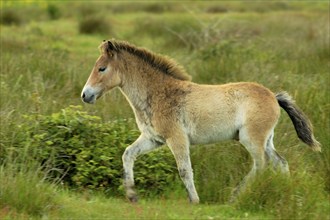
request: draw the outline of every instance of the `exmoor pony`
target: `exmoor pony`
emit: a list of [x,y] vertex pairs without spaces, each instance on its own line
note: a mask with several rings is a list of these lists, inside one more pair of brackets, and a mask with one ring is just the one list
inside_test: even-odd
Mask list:
[[190,145],[213,143],[231,139],[239,141],[249,152],[253,160],[253,167],[240,185],[234,191],[232,195],[236,195],[246,187],[246,183],[268,164],[286,173],[290,172],[286,160],[277,153],[273,144],[274,130],[280,115],[280,106],[284,109],[291,119],[299,138],[317,152],[321,150],[320,144],[314,137],[311,123],[286,92],[282,92],[275,94],[268,89],[256,83],[248,82],[231,83],[220,85],[202,85],[191,82],[191,77],[185,72],[184,68],[171,59],[123,41],[110,40],[102,42],[99,48],[101,52],[83,89],[81,95],[83,101],[92,104],[106,92],[117,86],[126,98],[134,112],[137,124],[141,134],[135,142],[127,147],[122,157],[124,172],[124,184],[127,198],[133,202],[137,201],[137,196],[134,190],[134,182],[133,167],[135,159],[140,155],[146,153],[163,145],[167,145],[175,157],[179,174],[188,192],[189,198],[192,203],[199,203],[199,197],[195,188],[190,157]]

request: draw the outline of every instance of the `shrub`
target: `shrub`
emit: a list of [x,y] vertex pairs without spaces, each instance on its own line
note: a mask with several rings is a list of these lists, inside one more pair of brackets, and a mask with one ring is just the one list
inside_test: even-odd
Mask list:
[[181,5],[174,2],[169,3],[165,2],[155,2],[151,3],[143,2],[121,2],[121,3],[110,5],[112,6],[108,8],[114,13],[133,13],[140,12],[153,13],[157,14],[167,12],[175,12],[182,11],[183,9]]
[[55,20],[60,18],[61,14],[61,12],[59,8],[56,5],[50,4],[47,7],[47,12],[50,19]]
[[[106,123],[102,123],[99,117],[89,115],[85,112],[81,111],[81,107],[76,107],[72,106],[50,116],[38,115],[32,115],[26,116],[27,121],[19,127],[20,136],[15,144],[18,151],[28,146],[30,150],[35,152],[32,156],[42,164],[49,163],[52,168],[50,174],[52,178],[62,178],[62,181],[68,186],[80,189],[91,189],[100,190],[112,194],[122,193],[122,177],[123,171],[121,157],[126,147],[134,141],[138,136],[138,131],[134,129],[133,120],[117,120]],[[143,156],[136,161],[135,166],[135,177],[137,188],[140,189],[140,193],[149,194],[157,194],[163,192],[177,177],[175,162],[169,150],[162,149]]]
[[83,34],[108,34],[111,32],[111,28],[109,24],[104,20],[105,18],[100,17],[93,15],[89,16],[88,16],[81,19],[79,23],[79,32]]
[[214,6],[209,6],[206,10],[207,13],[224,13],[228,12],[228,10],[225,6],[219,5],[212,5]]
[[145,6],[144,11],[152,13],[162,13],[166,11],[166,10],[169,6],[169,5],[162,3],[151,3],[153,4],[149,4]]
[[18,12],[14,11],[15,10],[7,9],[9,10],[2,9],[1,12],[0,21],[1,19],[1,24],[8,25],[18,25],[22,23],[22,20]]

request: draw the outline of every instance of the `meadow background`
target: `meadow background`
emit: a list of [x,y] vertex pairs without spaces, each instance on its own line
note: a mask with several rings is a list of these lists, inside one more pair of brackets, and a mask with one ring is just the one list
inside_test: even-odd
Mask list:
[[[329,40],[329,1],[240,1],[188,2],[154,1],[93,2],[77,1],[31,1],[1,1],[0,51],[1,55],[0,72],[1,80],[0,89],[0,219],[97,219],[228,219],[330,219],[330,209],[329,198],[330,193],[329,122],[329,71],[330,63]],[[236,142],[226,142],[213,145],[193,147],[191,151],[196,186],[201,199],[201,205],[190,205],[183,185],[179,179],[174,160],[166,148],[138,158],[135,168],[136,185],[141,199],[138,204],[130,204],[125,200],[121,182],[122,174],[121,155],[124,150],[138,135],[130,107],[118,90],[112,91],[93,105],[84,105],[80,99],[80,92],[99,54],[98,47],[102,40],[113,38],[129,41],[134,44],[171,57],[183,65],[192,76],[194,82],[213,84],[241,81],[252,81],[261,83],[275,92],[285,90],[293,96],[300,107],[310,118],[314,125],[315,136],[323,145],[322,153],[315,153],[299,141],[289,118],[284,111],[275,131],[275,145],[279,153],[289,161],[291,178],[284,177],[270,170],[261,175],[243,195],[233,204],[228,203],[231,190],[238,184],[251,168],[251,159],[245,149]]]

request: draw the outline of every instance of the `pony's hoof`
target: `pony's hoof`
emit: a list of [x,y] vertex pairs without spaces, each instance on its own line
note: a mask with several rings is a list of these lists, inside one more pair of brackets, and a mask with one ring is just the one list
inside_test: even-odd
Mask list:
[[191,201],[189,202],[193,205],[198,205],[199,204],[199,200],[193,200],[195,201]]
[[200,201],[198,197],[193,199],[189,197],[189,200],[191,204],[199,204]]
[[236,192],[233,192],[228,201],[229,204],[234,204],[237,200],[238,195],[237,194]]
[[236,197],[231,197],[228,201],[229,204],[233,204],[236,203],[237,199]]
[[128,188],[126,192],[126,196],[130,202],[135,203],[138,201],[138,197],[136,193],[132,188]]
[[129,196],[128,198],[131,203],[137,203],[138,201],[138,199],[137,195],[131,195],[133,196]]

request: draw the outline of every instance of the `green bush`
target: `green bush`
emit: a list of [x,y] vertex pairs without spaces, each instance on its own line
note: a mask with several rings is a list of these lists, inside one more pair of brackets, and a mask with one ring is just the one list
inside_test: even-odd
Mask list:
[[134,13],[138,12],[153,13],[157,14],[161,13],[170,12],[176,12],[184,10],[182,6],[183,5],[178,4],[174,2],[168,3],[170,2],[162,2],[164,1],[158,2],[154,2],[150,3],[144,2],[136,2],[130,1],[132,2],[120,2],[110,5],[109,10],[114,13],[122,13],[120,14],[127,13]]
[[54,20],[59,19],[61,15],[61,11],[60,10],[57,6],[53,4],[49,4],[47,7],[47,12],[50,19]]
[[105,18],[100,17],[98,16],[93,15],[82,18],[79,22],[79,32],[83,34],[110,34],[111,32],[111,27],[108,22],[105,21]]
[[1,24],[8,25],[20,25],[22,22],[21,15],[20,17],[19,13],[12,9],[6,9],[8,10],[2,9],[0,18]]
[[[50,174],[52,178],[61,178],[64,183],[69,186],[80,189],[92,189],[104,191],[109,195],[122,193],[122,178],[123,170],[121,157],[126,147],[134,141],[138,136],[139,132],[134,129],[134,124],[133,120],[118,120],[106,123],[102,123],[99,117],[89,115],[78,107],[71,106],[58,113],[55,113],[49,116],[39,115],[30,115],[26,116],[26,122],[19,127],[19,131],[20,135],[16,138],[15,149],[19,152],[27,147],[33,152],[33,157],[42,164],[45,163],[52,167]],[[174,159],[169,150],[161,149],[138,158],[135,164],[135,177],[137,188],[141,194],[157,194],[163,192],[177,177],[177,173]]]

